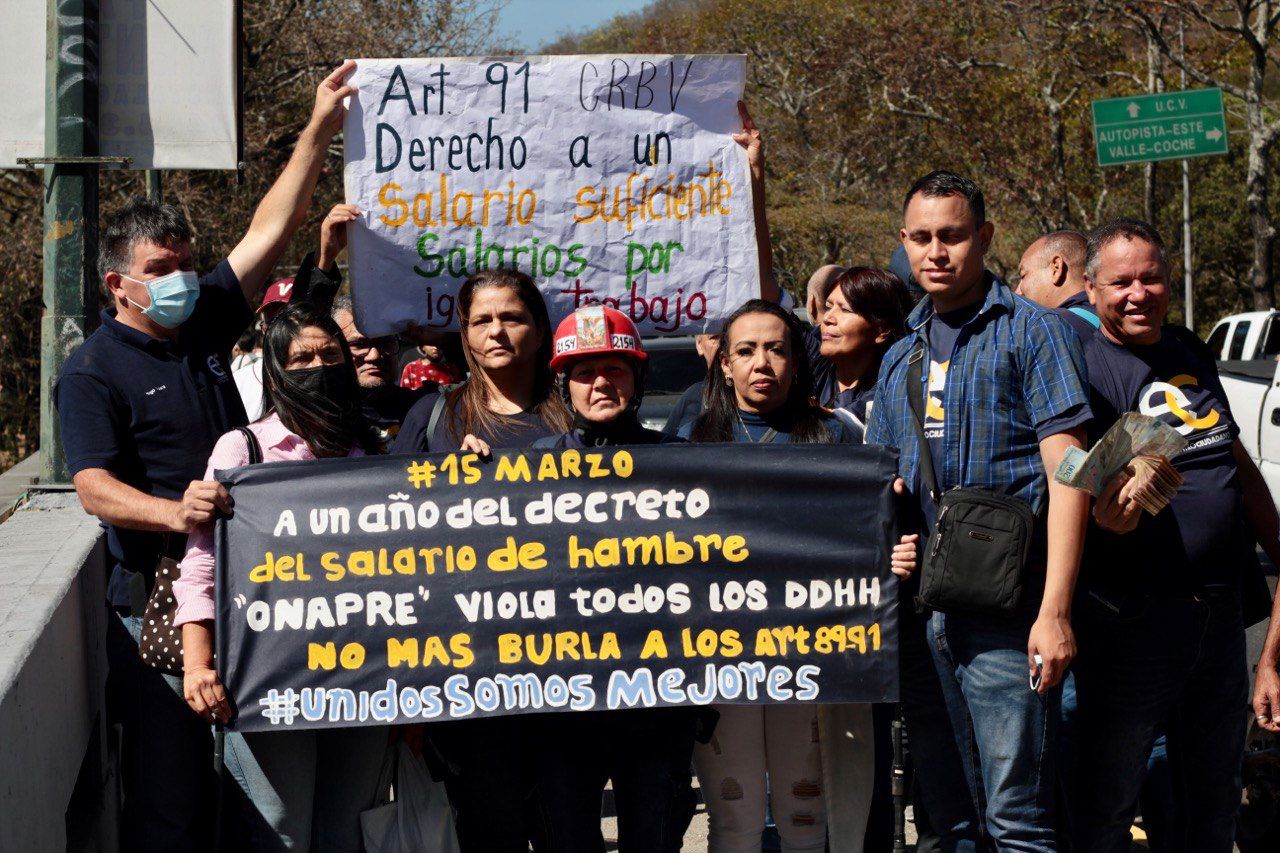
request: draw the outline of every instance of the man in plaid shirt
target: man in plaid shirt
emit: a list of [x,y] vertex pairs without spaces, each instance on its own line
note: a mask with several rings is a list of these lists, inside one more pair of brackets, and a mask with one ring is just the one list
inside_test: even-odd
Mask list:
[[[1059,685],[1077,649],[1071,623],[1071,605],[1088,512],[1088,495],[1049,480],[1069,446],[1081,447],[1090,413],[1083,360],[1076,336],[1057,316],[1018,296],[985,269],[983,259],[993,235],[981,191],[970,179],[949,172],[934,172],[917,180],[906,195],[901,239],[915,275],[927,294],[908,320],[908,335],[889,350],[883,362],[866,442],[900,448],[900,473],[918,497],[927,532],[932,530],[936,509],[921,480],[919,443],[908,398],[907,370],[921,370],[925,399],[924,431],[941,489],[975,487],[1016,496],[1030,504],[1038,519],[1020,607],[1012,617],[934,612],[928,618],[927,637],[970,787],[987,832],[1000,850],[1057,850],[1054,826],[1054,746],[1059,708]],[[908,358],[921,340],[930,357]],[[1030,689],[1028,674],[1038,675],[1038,688]]]

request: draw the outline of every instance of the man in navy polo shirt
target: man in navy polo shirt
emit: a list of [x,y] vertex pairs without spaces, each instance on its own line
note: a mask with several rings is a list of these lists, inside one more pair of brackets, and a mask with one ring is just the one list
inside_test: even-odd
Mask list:
[[1080,655],[1075,668],[1081,745],[1079,784],[1072,794],[1072,828],[1080,850],[1129,850],[1129,833],[1152,744],[1160,727],[1166,731],[1168,757],[1181,793],[1175,850],[1232,851],[1246,731],[1249,681],[1245,641],[1245,610],[1257,606],[1255,543],[1280,562],[1276,508],[1263,478],[1242,444],[1210,351],[1189,329],[1165,324],[1170,296],[1169,263],[1163,240],[1148,223],[1120,218],[1101,227],[1089,237],[1085,277],[1102,326],[1085,347],[1094,420],[1090,439],[1099,438],[1126,411],[1159,418],[1186,438],[1189,445],[1170,460],[1185,480],[1167,508],[1153,516],[1144,512],[1121,480],[1109,485],[1097,502],[1081,584],[1079,619]]
[[[908,319],[908,335],[890,349],[883,360],[866,442],[900,448],[900,474],[919,498],[929,532],[937,510],[921,479],[921,448],[908,395],[908,370],[920,371],[925,437],[941,490],[962,486],[1016,496],[1027,503],[1039,518],[1019,607],[1012,615],[936,611],[928,618],[928,639],[972,793],[988,834],[1000,850],[1057,850],[1053,805],[1058,686],[1075,652],[1071,605],[1088,509],[1088,496],[1047,480],[1069,447],[1081,447],[1090,412],[1079,343],[1063,323],[1046,310],[1018,296],[983,267],[993,233],[981,191],[968,179],[950,172],[934,172],[917,180],[906,195],[901,239],[915,276],[927,294]],[[928,358],[909,358],[919,345],[926,349]],[[959,827],[936,826],[941,832],[959,834]],[[960,848],[966,839],[953,837],[949,843]]]
[[1064,230],[1048,234],[1037,239],[1023,253],[1018,268],[1019,282],[1016,293],[1046,308],[1054,309],[1084,343],[1099,327],[1099,320],[1086,292],[1084,270],[1087,240],[1084,235],[1076,231]]
[[286,167],[258,207],[243,239],[211,273],[199,278],[193,270],[190,226],[178,207],[136,200],[105,222],[100,239],[99,273],[113,304],[102,312],[102,324],[68,360],[54,390],[68,463],[81,504],[106,526],[110,568],[108,603],[119,618],[110,620],[108,710],[123,730],[121,848],[131,850],[208,850],[213,838],[212,741],[208,725],[184,706],[180,682],[142,664],[136,648],[148,592],[159,559],[183,557],[186,534],[229,504],[229,496],[219,483],[200,480],[215,442],[225,432],[247,421],[230,369],[230,348],[251,320],[258,293],[306,213],[330,140],[343,124],[343,99],[353,91],[342,82],[355,65],[348,61],[318,86],[313,113]]

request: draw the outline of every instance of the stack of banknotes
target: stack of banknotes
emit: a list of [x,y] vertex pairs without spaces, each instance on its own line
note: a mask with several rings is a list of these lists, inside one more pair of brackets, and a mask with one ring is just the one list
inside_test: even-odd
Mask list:
[[1148,512],[1154,515],[1166,507],[1182,483],[1182,479],[1169,460],[1186,447],[1186,439],[1168,425],[1153,417],[1130,412],[1123,415],[1088,453],[1076,448],[1069,448],[1054,475],[1056,481],[1098,497],[1112,479],[1124,472],[1132,482],[1126,486],[1128,493]]

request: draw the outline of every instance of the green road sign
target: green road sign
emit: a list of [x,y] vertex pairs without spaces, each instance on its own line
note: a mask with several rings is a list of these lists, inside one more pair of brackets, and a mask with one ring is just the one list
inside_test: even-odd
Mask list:
[[1095,143],[1099,165],[1103,167],[1145,162],[1224,154],[1229,150],[1221,89],[1209,88],[1105,99],[1092,102]]

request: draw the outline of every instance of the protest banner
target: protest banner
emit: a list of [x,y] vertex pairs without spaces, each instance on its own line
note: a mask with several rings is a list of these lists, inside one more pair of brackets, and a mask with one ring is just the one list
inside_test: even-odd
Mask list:
[[897,459],[884,448],[838,445],[754,446],[719,444],[605,449],[496,452],[489,462],[467,453],[335,459],[248,466],[217,474],[232,492],[235,514],[217,525],[216,640],[219,672],[239,713],[233,728],[250,731],[448,720],[518,713],[731,703],[895,701],[897,694],[897,591],[888,563],[896,525],[891,490]]
[[455,301],[459,286],[472,273],[495,266],[525,271],[539,283],[554,322],[582,305],[604,303],[628,313],[644,334],[691,334],[717,330],[720,321],[746,300],[759,295],[759,272],[746,152],[730,136],[742,129],[736,106],[744,85],[744,56],[644,56],[628,55],[406,60],[360,59],[348,82],[355,88],[344,128],[346,201],[359,208],[362,217],[349,227],[349,260],[358,327],[369,336],[402,331],[411,323],[430,329],[456,328]]

